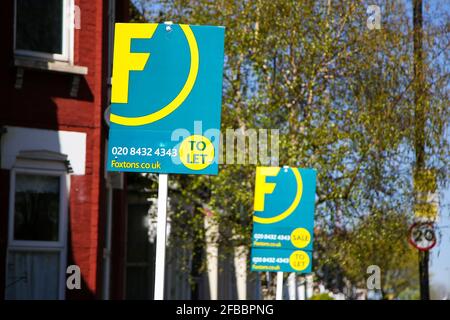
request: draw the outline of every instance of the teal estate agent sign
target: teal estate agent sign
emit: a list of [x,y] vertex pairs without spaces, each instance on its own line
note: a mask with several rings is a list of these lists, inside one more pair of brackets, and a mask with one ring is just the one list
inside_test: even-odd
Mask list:
[[267,167],[257,167],[256,175],[252,243],[251,271],[269,271],[300,272],[304,273],[311,272],[311,254],[313,247],[314,210],[316,182],[316,170],[310,169]]
[[115,30],[110,125],[107,167],[109,171],[120,171],[195,174],[218,174],[218,165],[223,64],[224,60],[224,27],[131,23],[116,23]]

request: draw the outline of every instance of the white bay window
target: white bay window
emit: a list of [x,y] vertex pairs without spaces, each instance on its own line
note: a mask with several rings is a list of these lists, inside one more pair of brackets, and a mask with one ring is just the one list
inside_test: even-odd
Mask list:
[[74,30],[73,15],[74,9],[73,0],[15,0],[15,55],[54,61],[54,60],[69,62],[73,60],[73,28]]

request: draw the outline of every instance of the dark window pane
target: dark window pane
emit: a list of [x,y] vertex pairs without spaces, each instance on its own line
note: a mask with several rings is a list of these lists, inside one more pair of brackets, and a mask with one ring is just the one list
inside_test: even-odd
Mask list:
[[153,274],[151,274],[151,268],[147,266],[127,266],[126,271],[126,299],[131,300],[138,300],[151,299],[153,298],[151,288],[153,285]]
[[149,239],[148,213],[149,209],[149,204],[129,204],[128,208],[127,223],[127,248],[126,287],[126,299],[151,299],[154,275],[154,268],[153,270],[155,248]]
[[149,236],[148,221],[148,210],[149,206],[147,205],[130,204],[128,208],[127,225],[127,262],[135,263],[138,262],[149,262],[152,246],[149,240]]
[[63,26],[62,22],[63,16],[63,0],[17,0],[16,21],[16,49],[35,51],[49,53],[62,53],[62,38]]
[[21,174],[16,174],[15,204],[14,225],[14,239],[19,240],[52,241],[58,241],[59,209],[59,177],[37,175]]

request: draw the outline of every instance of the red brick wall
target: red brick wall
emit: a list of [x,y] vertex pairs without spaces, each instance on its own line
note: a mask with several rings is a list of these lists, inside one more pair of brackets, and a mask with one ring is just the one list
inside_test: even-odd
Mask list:
[[[69,251],[68,264],[76,264],[80,266],[83,278],[83,291],[67,290],[67,298],[99,298],[102,278],[102,256],[105,208],[104,152],[107,129],[103,122],[103,112],[107,103],[106,99],[107,79],[107,1],[99,0],[75,0],[81,11],[81,30],[75,30],[74,64],[88,67],[88,74],[81,79],[78,98],[69,97],[72,76],[68,74],[53,73],[34,70],[25,70],[22,89],[14,89],[16,69],[13,63],[13,0],[2,1],[0,13],[0,38],[2,42],[0,52],[0,96],[2,100],[0,107],[0,125],[6,125],[83,132],[87,133],[86,160],[86,172],[84,176],[71,176],[71,184],[69,214]],[[3,238],[5,206],[1,205],[0,215],[0,299],[3,298],[4,286],[4,253]],[[0,200],[4,203],[5,186],[9,185],[4,176],[9,174],[2,171],[0,182]],[[127,15],[119,11],[127,6],[128,0],[118,0],[119,15]]]

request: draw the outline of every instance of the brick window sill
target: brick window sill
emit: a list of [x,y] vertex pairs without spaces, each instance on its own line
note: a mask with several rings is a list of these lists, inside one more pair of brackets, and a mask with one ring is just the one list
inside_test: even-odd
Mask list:
[[69,63],[65,62],[57,61],[48,61],[30,58],[26,57],[16,56],[14,60],[14,65],[17,69],[15,89],[21,89],[22,87],[24,72],[25,69],[29,69],[53,72],[69,74],[73,76],[71,89],[70,90],[70,96],[75,98],[78,94],[79,85],[80,81],[80,77],[88,74],[88,68],[84,66],[73,65]]

